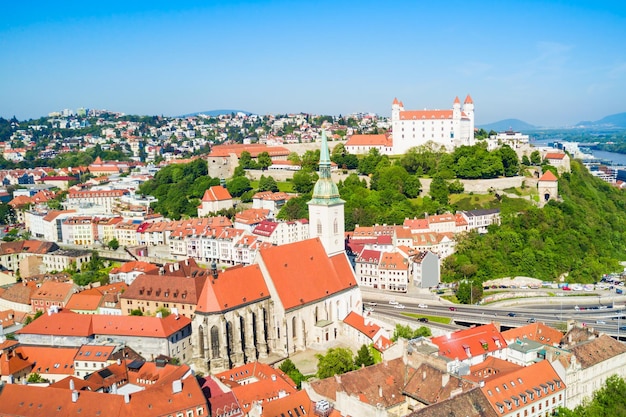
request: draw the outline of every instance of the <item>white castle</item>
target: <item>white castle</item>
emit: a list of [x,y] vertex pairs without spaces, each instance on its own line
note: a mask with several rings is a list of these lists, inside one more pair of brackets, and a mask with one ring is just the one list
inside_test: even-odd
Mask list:
[[460,146],[474,144],[474,104],[469,94],[468,94],[462,107],[459,98],[455,97],[452,110],[405,110],[403,104],[397,98],[393,100],[391,117],[393,141],[393,149],[392,153],[396,155],[403,154],[410,148],[423,145],[429,142],[444,146],[449,151]]

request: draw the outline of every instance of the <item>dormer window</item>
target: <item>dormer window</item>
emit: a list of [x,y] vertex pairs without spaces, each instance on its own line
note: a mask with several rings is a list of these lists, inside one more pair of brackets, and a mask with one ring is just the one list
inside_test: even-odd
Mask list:
[[506,399],[504,401],[506,405],[508,410],[511,410],[512,408],[512,402],[510,400]]
[[512,398],[515,405],[515,406],[519,406],[519,398],[520,397],[514,396]]
[[525,405],[527,402],[527,395],[523,393],[521,393],[520,396],[522,400],[522,401]]
[[548,393],[548,385],[544,384],[540,384],[541,387],[545,395],[546,394]]

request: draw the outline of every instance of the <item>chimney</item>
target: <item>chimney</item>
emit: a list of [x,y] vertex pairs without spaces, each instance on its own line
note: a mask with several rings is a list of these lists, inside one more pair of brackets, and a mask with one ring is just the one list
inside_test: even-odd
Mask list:
[[73,392],[72,390],[72,402],[75,403],[77,402],[79,394],[78,391],[74,390]]
[[130,395],[129,393],[125,393],[124,396],[124,401],[127,405],[130,401]]
[[118,366],[121,365],[121,359],[119,358],[118,357],[117,361],[116,361]]
[[383,398],[381,397],[383,397],[383,390],[381,385],[378,385],[378,389],[379,397]]
[[75,388],[75,384],[73,379],[70,379],[69,384],[69,386],[70,390],[74,390]]

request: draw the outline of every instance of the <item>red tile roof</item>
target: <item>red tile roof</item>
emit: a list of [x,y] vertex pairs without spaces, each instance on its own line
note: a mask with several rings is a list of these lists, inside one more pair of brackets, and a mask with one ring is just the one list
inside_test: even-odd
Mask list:
[[220,185],[216,185],[218,186],[213,186],[206,190],[202,199],[202,201],[206,202],[219,201],[231,200],[233,198],[230,194],[227,189]]
[[565,155],[564,153],[547,153],[545,157],[545,159],[564,159]]
[[356,134],[350,136],[344,146],[392,146],[391,139],[387,135],[383,134]]
[[263,249],[259,252],[264,268],[266,268],[279,296],[281,302],[286,310],[294,308],[304,304],[316,301],[337,293],[357,287],[353,271],[344,253],[329,258],[319,238],[315,238],[294,243]]
[[104,335],[135,336],[164,338],[169,336],[191,323],[189,318],[172,314],[164,318],[141,316],[86,315],[69,312],[62,312],[49,315],[44,315],[33,321],[28,325],[16,332],[16,334],[31,334],[65,336],[88,337],[95,334]]
[[375,324],[370,321],[365,321],[364,317],[354,312],[350,312],[347,317],[343,320],[346,324],[354,328],[369,338],[373,340],[376,334],[382,328]]
[[269,298],[270,294],[258,264],[244,267],[236,267],[228,269],[223,272],[218,272],[217,278],[210,277],[205,283],[198,300],[196,312],[211,313],[226,311],[231,310],[240,306]]
[[[514,372],[508,373],[502,375],[498,374],[485,380],[484,386],[480,388],[487,399],[495,410],[503,409],[507,414],[512,415],[517,411],[527,408],[528,404],[520,400],[516,403],[513,398],[519,398],[526,395],[532,391],[534,397],[528,399],[530,404],[544,401],[544,396],[565,390],[565,385],[561,380],[559,376],[548,361],[544,360],[526,367],[523,367]],[[547,389],[547,393],[544,393],[544,389]]]
[[539,179],[539,181],[558,181],[557,177],[550,171],[548,169]]
[[479,356],[491,352],[506,348],[507,344],[501,333],[496,328],[493,323],[461,330],[449,334],[432,338],[431,341],[439,347],[439,355],[452,359],[464,360],[470,357],[468,353],[472,356]]

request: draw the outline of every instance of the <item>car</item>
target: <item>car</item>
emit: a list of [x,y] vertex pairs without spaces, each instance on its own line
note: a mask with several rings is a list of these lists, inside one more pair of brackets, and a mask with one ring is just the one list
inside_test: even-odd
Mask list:
[[536,319],[534,318],[530,318],[526,321],[529,323],[535,323],[536,321]]
[[452,311],[456,311],[456,307],[449,307],[449,310]]
[[421,303],[419,305],[418,303],[418,308],[420,308],[425,309],[429,307],[425,304]]
[[626,326],[620,326],[619,329],[621,331],[626,331]]
[[420,322],[427,323],[429,322],[429,319],[425,317],[422,317],[418,318],[419,323]]
[[396,304],[395,303],[394,308],[400,309],[404,309],[406,307],[402,304]]
[[571,288],[566,286],[561,288],[563,291],[571,291]]
[[367,304],[370,306],[377,306],[377,303],[375,302],[368,302]]
[[602,325],[606,324],[606,322],[602,320],[596,320],[596,324],[600,324]]
[[399,303],[395,300],[389,300],[389,304],[392,305],[398,305]]
[[517,314],[514,312],[509,312],[508,315],[510,317],[516,317]]

